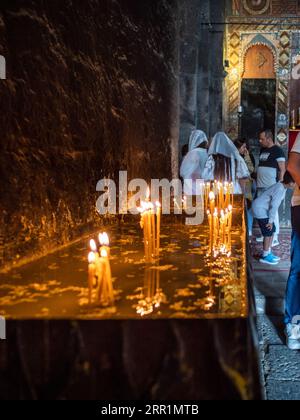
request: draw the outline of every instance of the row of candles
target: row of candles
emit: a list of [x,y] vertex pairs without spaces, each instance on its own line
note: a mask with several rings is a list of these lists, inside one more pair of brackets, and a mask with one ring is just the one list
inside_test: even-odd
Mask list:
[[220,253],[230,256],[231,252],[231,240],[232,218],[232,207],[230,204],[229,208],[220,212],[216,208],[213,214],[208,210],[207,212],[209,224],[209,229],[210,233],[209,235],[210,253],[215,257]]
[[162,207],[159,202],[154,203],[150,202],[150,189],[148,189],[146,200],[141,202],[141,205],[138,209],[141,215],[140,227],[143,231],[144,241],[144,245],[145,257],[146,263],[153,263],[155,259],[159,258],[160,250],[161,224]]
[[234,188],[233,183],[224,182],[224,183],[215,181],[214,183],[204,183],[204,187],[205,207],[208,208],[208,205],[213,201],[217,208],[225,210],[231,205],[233,208],[234,202]]
[[[231,237],[233,202],[233,183],[227,183],[215,182],[203,184],[204,199],[209,223],[209,239],[211,255],[217,256],[220,253],[229,255],[231,251]],[[90,245],[91,251],[88,256],[89,268],[88,285],[89,289],[88,300],[90,305],[93,300],[93,291],[95,287],[97,291],[96,296],[97,303],[105,305],[112,305],[114,302],[114,295],[110,262],[110,244],[108,235],[105,233],[100,233],[98,238],[99,247],[94,239],[90,241]],[[153,203],[150,200],[150,189],[148,189],[147,196],[138,209],[141,215],[140,225],[143,231],[145,260],[147,264],[153,264],[160,257],[160,249],[161,227],[162,207],[159,202]],[[159,294],[155,293],[153,299],[146,298],[140,302],[139,309],[141,315],[145,315],[157,305],[157,297]],[[156,277],[159,270],[146,270],[147,283],[153,284],[153,276],[156,271]]]
[[220,253],[229,256],[231,255],[231,238],[232,220],[234,199],[233,188],[233,183],[228,183],[214,182],[212,186],[210,183],[205,185],[205,200],[209,225],[209,242],[210,254],[215,257]]
[[88,275],[88,288],[89,290],[88,299],[90,305],[93,300],[93,291],[96,287],[96,302],[103,305],[112,305],[114,302],[114,295],[110,262],[110,242],[107,233],[100,233],[98,238],[99,240],[99,250],[95,240],[91,240],[90,245],[91,251],[88,257],[89,266]]

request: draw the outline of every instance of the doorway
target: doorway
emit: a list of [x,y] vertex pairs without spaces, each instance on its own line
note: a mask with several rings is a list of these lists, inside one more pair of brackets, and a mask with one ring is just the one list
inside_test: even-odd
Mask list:
[[244,111],[241,130],[242,137],[247,139],[252,152],[258,159],[260,148],[258,141],[258,137],[261,130],[266,129],[271,129],[274,134],[276,118],[276,79],[243,79],[241,91],[241,100]]

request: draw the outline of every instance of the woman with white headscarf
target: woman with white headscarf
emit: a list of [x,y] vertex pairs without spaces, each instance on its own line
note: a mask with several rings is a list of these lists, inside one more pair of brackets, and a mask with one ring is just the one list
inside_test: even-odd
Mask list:
[[184,181],[184,191],[186,195],[196,195],[196,181],[202,179],[203,179],[203,173],[208,156],[207,151],[208,144],[208,140],[206,135],[203,131],[199,130],[194,130],[191,134],[189,142],[189,152],[185,157],[181,165],[180,174]]
[[250,174],[246,164],[235,145],[224,132],[218,132],[214,137],[208,152],[209,156],[204,169],[203,176],[206,181],[213,181],[215,180],[223,182],[232,182],[234,185],[234,194],[242,194],[243,180],[250,178]]

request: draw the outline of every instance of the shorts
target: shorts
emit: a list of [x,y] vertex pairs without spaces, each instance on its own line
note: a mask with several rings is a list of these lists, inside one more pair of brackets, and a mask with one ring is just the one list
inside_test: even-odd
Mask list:
[[273,224],[273,229],[271,230],[268,229],[267,226],[269,223],[269,219],[258,219],[258,221],[263,237],[272,237],[276,232],[276,227],[274,223]]

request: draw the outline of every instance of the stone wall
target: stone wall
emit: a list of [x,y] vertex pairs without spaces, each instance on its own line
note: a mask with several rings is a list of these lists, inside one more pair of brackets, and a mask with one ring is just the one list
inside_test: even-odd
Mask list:
[[171,177],[172,163],[176,166],[178,137],[177,98],[178,91],[177,16],[177,0],[87,0],[45,1],[37,0],[3,0],[0,6],[0,54],[5,56],[7,63],[7,81],[0,81],[0,177],[0,264],[45,252],[58,245],[66,243],[92,226],[99,218],[95,211],[96,194],[95,187],[98,180],[104,177],[117,178],[119,170],[129,170],[129,177]]
[[212,136],[222,128],[222,112],[224,71],[223,58],[224,26],[215,23],[224,23],[225,9],[225,0],[182,0],[180,4],[180,76],[181,118],[180,146],[187,143],[192,129],[197,128],[204,130],[208,136]]

